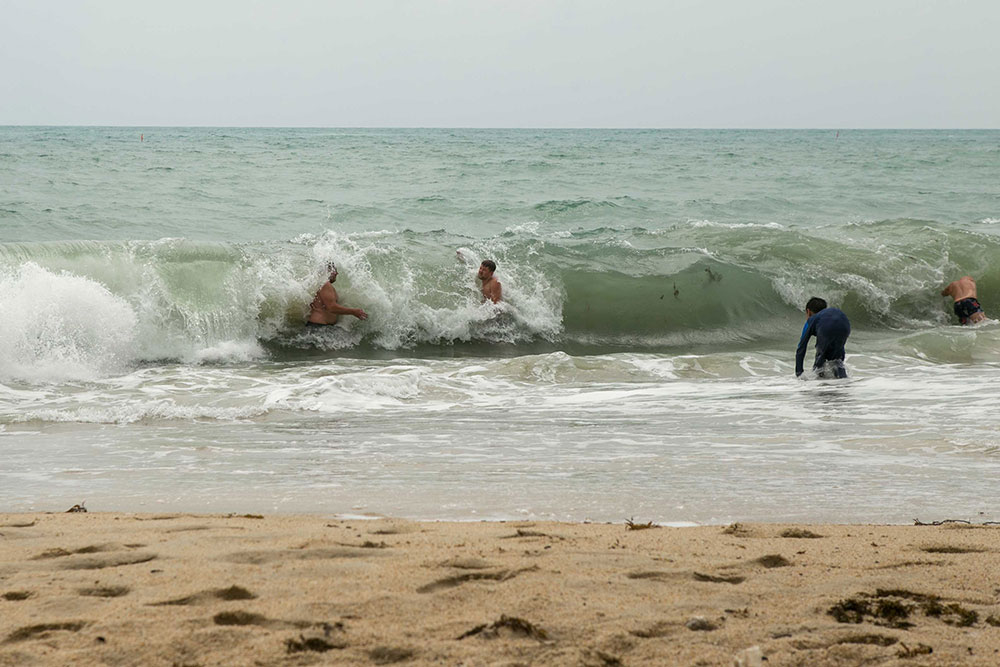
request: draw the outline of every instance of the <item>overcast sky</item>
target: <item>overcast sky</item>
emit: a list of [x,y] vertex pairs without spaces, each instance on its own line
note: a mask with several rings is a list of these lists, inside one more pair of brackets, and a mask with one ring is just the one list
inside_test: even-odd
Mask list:
[[869,127],[998,128],[1000,119],[1000,1],[842,0],[827,2],[804,0],[614,0],[395,0],[319,1],[179,0],[144,2],[137,0],[0,0],[0,124],[441,127]]

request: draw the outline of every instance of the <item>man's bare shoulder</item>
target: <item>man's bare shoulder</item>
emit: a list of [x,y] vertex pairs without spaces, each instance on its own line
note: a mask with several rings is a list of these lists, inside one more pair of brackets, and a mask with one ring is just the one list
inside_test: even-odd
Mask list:
[[335,288],[331,283],[327,282],[320,289],[319,293],[325,301],[329,301],[336,302],[338,298],[337,292]]

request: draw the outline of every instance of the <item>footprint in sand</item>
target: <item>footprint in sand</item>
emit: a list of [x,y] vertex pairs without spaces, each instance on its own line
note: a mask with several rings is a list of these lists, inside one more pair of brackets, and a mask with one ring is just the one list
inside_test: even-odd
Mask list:
[[151,603],[151,606],[182,606],[193,605],[211,602],[219,600],[229,601],[257,599],[257,596],[246,589],[239,586],[234,585],[227,588],[204,591],[188,596],[156,603]]
[[[57,569],[74,570],[101,569],[147,562],[157,558],[156,554],[145,552],[113,553],[117,551],[121,551],[122,547],[114,544],[97,544],[71,550],[60,547],[49,549],[31,558],[30,560],[43,560],[60,559],[56,565]],[[91,554],[110,554],[96,557],[75,558],[77,556],[87,556]]]
[[137,552],[122,554],[69,560],[59,563],[59,569],[72,570],[86,570],[101,569],[131,565],[143,563],[151,561],[157,558],[157,554]]
[[457,557],[443,562],[439,564],[440,567],[453,568],[465,570],[478,570],[490,568],[494,566],[482,559],[473,557],[467,557],[465,558]]
[[64,631],[77,632],[85,626],[87,622],[79,621],[72,622],[50,623],[27,626],[18,629],[13,632],[5,639],[3,643],[13,643],[33,639],[45,639],[51,636],[51,632]]
[[713,575],[695,571],[690,573],[686,572],[646,571],[639,571],[626,574],[627,578],[639,580],[671,581],[675,581],[679,579],[685,579],[689,577],[699,582],[737,584],[743,583],[747,578],[737,575]]
[[22,601],[28,599],[34,595],[34,593],[30,591],[11,591],[0,595],[4,600],[11,601]]
[[393,664],[412,660],[416,656],[416,652],[412,649],[397,647],[377,647],[368,651],[368,655],[374,664],[379,665]]
[[378,554],[379,550],[357,547],[336,549],[332,548],[294,550],[248,551],[234,553],[223,557],[222,560],[233,563],[259,565],[274,562],[296,560],[317,560],[347,558],[370,557]]
[[415,590],[419,593],[429,593],[456,587],[465,583],[473,581],[495,581],[502,582],[513,578],[524,572],[538,570],[536,566],[514,570],[501,570],[493,572],[470,572],[439,579]]
[[544,641],[549,638],[548,632],[525,619],[505,615],[501,615],[500,619],[491,624],[485,624],[477,626],[462,634],[457,639],[462,640],[472,636],[477,636],[488,639],[503,637],[518,637],[529,638]]
[[83,596],[100,597],[108,598],[113,597],[120,597],[130,593],[130,588],[126,586],[104,586],[102,587],[94,587],[79,589],[79,594]]

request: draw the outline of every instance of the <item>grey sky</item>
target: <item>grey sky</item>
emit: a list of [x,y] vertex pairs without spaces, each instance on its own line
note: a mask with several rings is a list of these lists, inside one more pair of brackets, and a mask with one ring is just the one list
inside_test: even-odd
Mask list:
[[144,2],[136,0],[0,0],[0,124],[26,124],[479,127],[1000,127],[1000,1],[986,0],[942,2],[855,0],[822,3],[803,0],[718,1],[466,0],[251,1],[219,0]]

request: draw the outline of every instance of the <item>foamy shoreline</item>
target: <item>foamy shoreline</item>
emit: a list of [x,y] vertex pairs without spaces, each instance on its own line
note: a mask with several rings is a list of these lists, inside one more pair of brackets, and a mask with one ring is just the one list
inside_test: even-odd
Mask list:
[[72,514],[0,514],[0,665],[388,664],[537,665],[735,664],[800,665],[830,664],[995,665],[1000,657],[1000,527],[953,524],[938,526],[759,524],[630,530],[625,525],[530,522],[417,522],[389,519],[365,521],[307,516],[86,513]]

